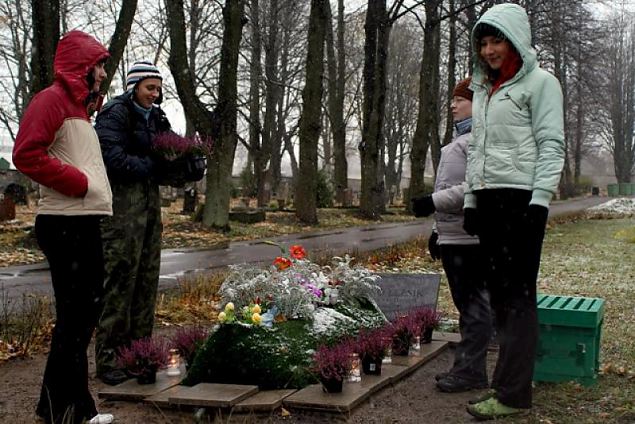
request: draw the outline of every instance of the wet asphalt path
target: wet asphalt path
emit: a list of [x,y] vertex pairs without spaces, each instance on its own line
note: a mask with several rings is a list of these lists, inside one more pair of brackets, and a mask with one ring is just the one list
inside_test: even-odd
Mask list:
[[[350,252],[363,252],[405,242],[420,236],[428,236],[431,230],[432,219],[428,218],[406,223],[388,223],[357,227],[342,228],[311,233],[296,234],[266,239],[287,245],[300,244],[310,253],[321,252],[335,255]],[[248,263],[268,263],[281,252],[277,247],[267,244],[262,240],[231,242],[225,247],[210,249],[166,249],[162,251],[160,290],[174,286],[178,278],[192,273],[207,272],[232,264]],[[3,300],[18,303],[23,294],[37,294],[52,295],[48,266],[46,262],[38,264],[0,268],[0,284]],[[589,197],[567,201],[551,203],[550,217],[577,212],[609,200],[603,197]]]

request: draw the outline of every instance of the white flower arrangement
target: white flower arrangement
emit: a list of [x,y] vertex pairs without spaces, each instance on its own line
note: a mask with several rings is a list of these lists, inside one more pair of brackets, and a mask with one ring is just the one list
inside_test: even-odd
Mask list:
[[365,268],[351,265],[353,259],[349,256],[333,258],[331,266],[320,266],[306,259],[304,249],[300,246],[290,246],[290,258],[277,257],[267,270],[244,264],[231,266],[230,271],[219,291],[222,304],[231,302],[237,309],[256,304],[262,308],[262,324],[268,326],[277,321],[289,319],[312,319],[317,307],[332,307],[342,303],[358,303],[364,301],[374,304],[373,296],[381,290],[376,283],[380,277]]

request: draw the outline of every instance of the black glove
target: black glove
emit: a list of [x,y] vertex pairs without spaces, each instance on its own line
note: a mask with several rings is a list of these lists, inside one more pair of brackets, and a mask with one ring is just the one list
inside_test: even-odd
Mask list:
[[464,208],[464,217],[463,228],[468,235],[474,236],[479,235],[480,231],[480,221],[477,209],[475,208]]
[[432,259],[435,260],[441,259],[441,256],[440,247],[437,243],[438,239],[438,233],[435,231],[433,231],[430,236],[428,240],[428,248]]
[[413,212],[416,217],[428,216],[435,212],[436,209],[431,195],[417,197],[411,198],[411,207]]
[[532,232],[544,232],[548,218],[549,209],[543,206],[534,204],[529,204],[525,217],[526,221],[527,229]]
[[191,154],[186,156],[185,161],[184,177],[185,181],[190,182],[195,182],[200,180],[203,178],[206,168],[206,162],[205,157],[198,155]]

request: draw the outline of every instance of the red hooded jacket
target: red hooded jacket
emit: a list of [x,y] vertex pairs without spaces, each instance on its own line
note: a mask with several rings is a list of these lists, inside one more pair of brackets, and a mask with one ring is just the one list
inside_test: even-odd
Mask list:
[[108,57],[109,53],[95,38],[81,31],[70,31],[58,43],[54,64],[55,79],[53,84],[34,96],[23,116],[13,150],[13,161],[17,169],[41,185],[41,192],[39,213],[71,215],[94,214],[111,214],[111,203],[112,197],[105,170],[97,136],[91,124],[84,102],[90,92],[86,77],[96,64]]

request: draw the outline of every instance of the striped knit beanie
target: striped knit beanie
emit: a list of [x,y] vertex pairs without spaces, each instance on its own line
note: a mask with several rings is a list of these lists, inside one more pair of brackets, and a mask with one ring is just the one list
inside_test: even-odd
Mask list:
[[156,78],[162,81],[162,77],[158,68],[151,63],[147,61],[138,61],[133,64],[129,69],[127,73],[126,80],[126,90],[130,90],[134,88],[136,84],[145,79],[150,78]]

